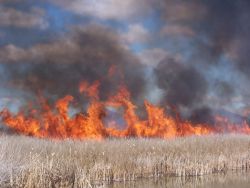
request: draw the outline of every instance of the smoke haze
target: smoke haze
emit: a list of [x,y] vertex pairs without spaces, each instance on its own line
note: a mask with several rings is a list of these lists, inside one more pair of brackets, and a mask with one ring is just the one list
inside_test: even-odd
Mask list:
[[[120,85],[126,85],[131,93],[133,101],[140,103],[149,96],[148,90],[156,90],[149,95],[164,107],[169,104],[178,108],[185,117],[196,122],[211,122],[214,110],[220,108],[229,111],[242,114],[250,105],[250,88],[248,82],[250,78],[250,65],[249,61],[250,39],[249,31],[250,27],[250,4],[247,0],[229,1],[207,0],[203,1],[193,0],[189,1],[179,0],[167,0],[161,1],[141,0],[140,2],[128,1],[124,4],[113,1],[91,2],[85,1],[81,2],[74,0],[70,3],[60,0],[40,3],[24,1],[22,5],[18,0],[7,3],[1,0],[0,36],[3,40],[0,47],[1,77],[6,86],[27,92],[34,96],[41,93],[52,101],[68,94],[75,96],[77,100],[81,99],[77,88],[83,79],[91,83],[100,80],[100,93],[101,99],[106,99],[116,91]],[[17,37],[16,33],[23,33],[23,38]],[[19,21],[13,21],[18,15]],[[95,12],[90,8],[96,7]],[[125,8],[122,12],[116,11]]]

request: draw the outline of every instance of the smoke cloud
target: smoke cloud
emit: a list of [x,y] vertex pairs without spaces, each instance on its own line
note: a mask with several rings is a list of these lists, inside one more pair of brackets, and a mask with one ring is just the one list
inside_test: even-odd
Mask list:
[[[238,96],[249,95],[244,91],[239,89],[239,85],[245,83],[239,78],[244,75],[248,80],[250,75],[249,52],[250,47],[249,42],[250,36],[249,32],[250,26],[249,22],[250,16],[250,3],[244,0],[234,1],[222,1],[212,0],[198,1],[194,0],[188,1],[180,0],[178,1],[166,0],[161,2],[159,8],[162,20],[161,41],[167,40],[171,37],[177,40],[183,37],[191,41],[192,46],[189,51],[189,57],[185,60],[178,62],[168,59],[161,61],[155,69],[156,83],[163,92],[162,104],[170,103],[176,106],[180,109],[184,107],[190,110],[189,117],[191,121],[200,122],[212,122],[214,108],[209,101],[209,95],[213,94],[213,99],[218,104],[231,103],[234,98]],[[227,59],[227,63],[224,63],[225,71],[227,67],[234,67],[228,72],[222,72],[220,77],[212,75],[210,71],[220,67],[222,58]],[[230,77],[226,74],[239,75],[237,79],[225,79]],[[184,43],[184,40],[179,40]]]
[[[220,57],[228,54],[235,57],[235,64],[238,69],[245,73],[248,73],[249,67],[248,68],[249,63],[245,63],[249,56],[247,52],[249,48],[249,30],[250,26],[249,22],[250,14],[250,3],[244,0],[234,1],[225,1],[223,2],[215,0],[209,0],[201,1],[193,0],[189,1],[179,0],[180,1],[165,0],[162,4],[161,12],[163,23],[168,23],[170,26],[167,30],[171,30],[171,25],[178,29],[177,33],[182,33],[180,28],[183,28],[183,35],[184,37],[187,30],[192,33],[193,45],[196,45],[195,51],[196,49],[195,55],[200,57],[198,59],[200,64],[205,63],[218,63]],[[162,28],[166,29],[167,27]]]
[[198,71],[195,67],[191,66],[186,66],[171,59],[167,59],[159,63],[155,70],[155,74],[157,75],[157,82],[160,88],[165,91],[165,95],[163,100],[175,106],[182,106],[191,107],[196,104],[200,104],[204,98],[206,94],[207,90],[207,83],[203,76]]
[[[16,87],[30,92],[34,94],[41,92],[51,100],[70,94],[80,97],[78,93],[78,87],[80,82],[85,80],[91,83],[97,80],[101,81],[100,90],[101,97],[105,98],[117,90],[119,85],[124,84],[130,89],[132,96],[135,100],[143,93],[145,83],[143,75],[143,67],[134,55],[127,50],[120,43],[116,33],[109,29],[95,25],[84,28],[74,28],[70,34],[61,39],[48,43],[37,45],[27,49],[21,49],[10,45],[1,49],[0,57],[2,64],[5,68],[7,75],[9,75],[9,82]],[[116,69],[111,73],[111,69]]]
[[[250,2],[245,0],[230,1],[208,0],[201,1],[195,0],[186,1],[182,0],[140,0],[139,4],[132,1],[125,3],[101,2],[99,9],[95,9],[96,2],[90,2],[91,9],[82,2],[80,6],[76,6],[78,1],[73,1],[69,3],[65,1],[50,1],[63,9],[70,11],[79,16],[87,16],[104,23],[111,20],[115,26],[118,22],[127,25],[128,32],[115,32],[115,28],[97,25],[90,25],[82,28],[76,27],[59,39],[55,37],[52,41],[36,44],[27,48],[22,48],[12,44],[0,48],[0,62],[5,71],[2,79],[7,80],[10,85],[36,95],[41,92],[52,101],[68,94],[74,95],[77,99],[81,98],[77,89],[80,82],[85,80],[91,83],[100,79],[100,95],[103,100],[116,91],[121,84],[127,85],[134,101],[142,101],[147,95],[148,88],[156,88],[161,90],[161,95],[157,95],[159,103],[164,107],[168,104],[175,106],[180,110],[184,108],[189,110],[188,118],[195,122],[206,122],[211,123],[215,104],[224,105],[240,98],[240,102],[247,104],[246,96],[250,96],[248,81],[250,77],[250,52],[250,32]],[[132,45],[136,43],[142,43],[146,47],[138,53],[130,51],[122,42],[125,37],[129,42],[125,45]],[[153,76],[151,81],[145,80],[145,72],[150,68]],[[120,12],[121,5],[130,11]],[[169,40],[173,42],[177,46],[169,46]],[[10,25],[8,19],[5,20],[4,25]],[[220,69],[221,74],[216,73],[216,69]],[[171,54],[172,50],[177,53]],[[150,20],[146,19],[156,16]],[[84,10],[94,10],[89,12]]]

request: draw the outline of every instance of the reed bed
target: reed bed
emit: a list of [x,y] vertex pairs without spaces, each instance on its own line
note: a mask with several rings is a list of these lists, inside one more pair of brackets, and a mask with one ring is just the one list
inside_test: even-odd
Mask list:
[[222,135],[185,137],[166,140],[156,139],[123,139],[119,140],[115,139],[100,141],[87,140],[83,141],[65,140],[61,141],[49,140],[45,140],[22,136],[8,135],[4,135],[0,137],[0,187],[25,187],[29,188],[38,187],[105,187],[105,185],[117,181],[130,181],[142,178],[159,178],[165,176],[179,176],[183,177],[204,175],[235,170],[236,171],[248,170],[250,167],[250,137],[245,135]]

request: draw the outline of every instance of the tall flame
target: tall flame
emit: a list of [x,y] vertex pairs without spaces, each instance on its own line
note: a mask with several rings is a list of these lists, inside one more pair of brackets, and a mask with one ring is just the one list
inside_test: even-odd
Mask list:
[[[73,96],[68,95],[56,101],[56,103],[52,107],[42,98],[40,102],[41,106],[40,110],[32,110],[27,113],[21,111],[17,114],[12,114],[9,110],[5,109],[0,112],[0,115],[5,125],[21,134],[43,138],[49,138],[62,139],[66,138],[81,139],[97,139],[99,140],[111,137],[117,138],[126,137],[147,137],[151,138],[155,137],[162,138],[171,138],[180,136],[199,135],[203,135],[226,132],[241,133],[250,134],[250,130],[249,125],[245,122],[241,123],[240,125],[232,123],[227,119],[223,117],[217,116],[215,126],[204,124],[194,124],[190,122],[181,120],[180,118],[169,115],[165,113],[163,108],[156,106],[145,100],[144,104],[147,118],[143,119],[139,118],[135,111],[137,107],[131,100],[130,94],[126,87],[121,87],[115,96],[110,97],[107,101],[102,101],[99,99],[98,90],[100,82],[96,81],[93,85],[85,81],[80,83],[79,92],[89,97],[90,103],[87,109],[86,113],[79,112],[73,116],[69,116],[69,109],[70,103],[74,100]],[[117,109],[123,108],[123,118],[126,123],[126,127],[121,130],[119,125],[116,122],[104,123],[107,107],[111,107]]]

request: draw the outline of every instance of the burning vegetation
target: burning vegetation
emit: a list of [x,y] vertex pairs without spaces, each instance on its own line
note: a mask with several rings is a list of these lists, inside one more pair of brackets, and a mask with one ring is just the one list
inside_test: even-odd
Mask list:
[[[82,25],[74,25],[56,37],[52,37],[29,45],[23,45],[7,42],[0,46],[0,87],[5,91],[15,90],[17,94],[13,98],[21,98],[29,104],[20,108],[19,113],[14,113],[7,108],[3,109],[0,114],[3,124],[18,133],[41,138],[71,139],[96,139],[132,137],[139,138],[169,138],[193,135],[204,135],[218,133],[237,133],[250,134],[250,128],[247,119],[248,114],[243,114],[244,110],[249,108],[249,74],[250,70],[249,61],[249,25],[249,3],[244,1],[227,2],[227,6],[219,1],[211,0],[202,2],[190,1],[159,1],[143,0],[147,4],[153,8],[157,16],[152,18],[158,28],[155,32],[151,32],[151,28],[147,28],[150,32],[146,35],[147,41],[141,53],[136,51],[125,40],[125,33],[121,33],[119,28],[93,21]],[[239,114],[241,121],[236,121],[232,118],[216,112],[216,110],[223,110]],[[160,52],[162,58],[149,58],[151,62],[145,63],[146,52],[151,52],[148,56],[154,57],[153,52]],[[24,41],[31,38],[25,32]]]
[[116,0],[96,1],[62,0],[40,1],[8,1],[0,0],[0,164],[0,187],[95,187],[118,181],[132,181],[142,178],[158,178],[166,176],[177,176],[186,177],[217,173],[225,173],[232,170],[248,171],[250,167],[250,60],[250,1],[243,0],[231,1],[206,0],[202,1],[192,0],[156,0],[120,1]]
[[[248,124],[245,120],[240,124],[236,124],[221,116],[216,116],[214,125],[203,123],[194,123],[187,120],[182,120],[179,116],[177,111],[174,115],[170,113],[166,113],[164,109],[158,106],[153,105],[149,101],[145,100],[144,105],[146,113],[146,118],[142,118],[138,116],[136,111],[137,107],[132,101],[128,89],[124,86],[119,89],[117,93],[105,101],[101,100],[98,94],[99,90],[100,82],[96,81],[92,85],[85,81],[80,83],[79,90],[82,96],[89,99],[86,111],[86,113],[80,111],[74,115],[69,115],[70,105],[74,103],[74,96],[68,95],[56,101],[54,105],[50,105],[46,99],[41,96],[39,101],[40,105],[38,109],[31,105],[28,111],[21,111],[17,114],[12,114],[9,110],[5,109],[1,112],[2,121],[10,128],[21,134],[43,138],[48,138],[63,139],[67,138],[78,139],[96,139],[132,137],[161,138],[170,138],[182,136],[197,135],[204,135],[216,133],[239,133],[250,134],[250,129]],[[125,124],[123,127],[118,122],[113,119],[107,118],[109,108],[120,112]]]

